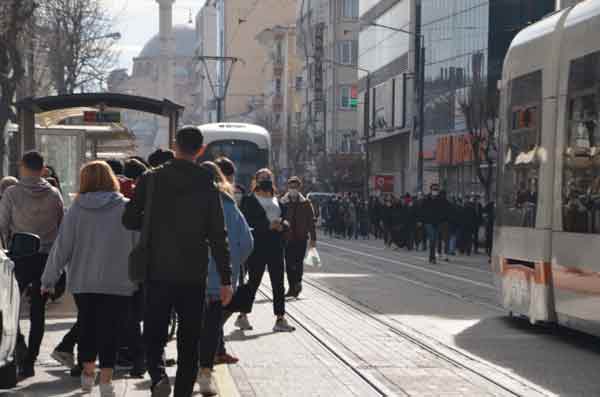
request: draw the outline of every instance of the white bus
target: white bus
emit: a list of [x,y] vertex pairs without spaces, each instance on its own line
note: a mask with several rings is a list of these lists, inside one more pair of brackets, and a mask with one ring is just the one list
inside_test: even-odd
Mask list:
[[237,168],[236,183],[249,188],[251,180],[257,170],[270,166],[271,150],[271,140],[269,132],[262,127],[256,125],[243,123],[224,123],[203,124],[199,127],[203,134],[205,147],[203,152],[200,157],[200,161],[212,161],[221,156],[226,156],[235,163]]
[[600,0],[587,0],[575,6],[555,13],[523,30],[513,40],[505,60],[501,85],[499,176],[496,229],[492,262],[503,306],[511,313],[527,316],[532,321],[554,322],[600,336],[600,198],[600,39]]

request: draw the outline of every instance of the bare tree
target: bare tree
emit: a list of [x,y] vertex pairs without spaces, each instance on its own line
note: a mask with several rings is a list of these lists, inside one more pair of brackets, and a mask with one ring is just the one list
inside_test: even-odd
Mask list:
[[489,201],[491,194],[491,189],[494,178],[494,164],[497,157],[497,141],[496,143],[499,99],[499,95],[496,89],[490,89],[478,79],[475,79],[473,83],[466,91],[466,93],[459,103],[461,111],[465,118],[466,129],[469,134],[473,157],[473,166],[477,174],[479,181],[484,189],[486,201]]
[[115,64],[117,55],[114,46],[113,20],[103,5],[101,0],[44,0],[41,5],[39,14],[39,36],[42,40],[47,53],[47,61],[53,86],[58,94],[69,94],[78,91],[82,92],[103,83],[107,74]]
[[9,120],[15,118],[13,107],[13,103],[18,86],[22,81],[26,73],[23,50],[23,42],[35,10],[36,6],[33,0],[1,0],[0,5],[0,164],[3,164],[6,151],[5,144],[5,129]]

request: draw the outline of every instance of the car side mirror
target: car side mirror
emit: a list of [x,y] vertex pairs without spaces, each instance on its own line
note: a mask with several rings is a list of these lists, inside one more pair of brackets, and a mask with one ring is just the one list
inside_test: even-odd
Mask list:
[[40,248],[40,239],[37,235],[30,233],[15,233],[12,237],[9,248],[9,253],[11,258],[16,258],[35,255],[39,252]]

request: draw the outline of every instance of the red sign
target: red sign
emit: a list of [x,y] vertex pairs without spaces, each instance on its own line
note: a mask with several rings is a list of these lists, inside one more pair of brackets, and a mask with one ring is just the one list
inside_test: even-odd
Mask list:
[[394,191],[394,176],[386,175],[377,175],[375,176],[374,177],[374,189],[380,191],[384,193],[390,193]]

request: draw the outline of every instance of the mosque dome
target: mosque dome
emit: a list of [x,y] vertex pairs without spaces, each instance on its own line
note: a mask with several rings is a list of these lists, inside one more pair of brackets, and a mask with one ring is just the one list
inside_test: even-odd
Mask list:
[[[196,36],[196,32],[193,27],[185,25],[177,25],[173,27],[173,35],[175,43],[175,55],[179,57],[190,57],[194,55],[197,43]],[[161,44],[159,34],[156,34],[146,43],[139,55],[140,58],[154,58],[160,56]]]

